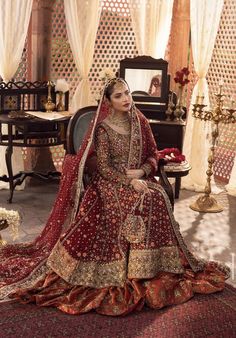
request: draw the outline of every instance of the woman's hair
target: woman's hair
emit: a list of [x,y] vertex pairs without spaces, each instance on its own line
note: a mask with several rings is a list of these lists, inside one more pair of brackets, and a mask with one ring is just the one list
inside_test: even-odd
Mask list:
[[104,94],[106,98],[110,101],[110,98],[114,90],[114,86],[118,83],[122,83],[128,87],[128,85],[126,81],[124,79],[120,78],[113,78],[109,80],[108,81],[105,86]]

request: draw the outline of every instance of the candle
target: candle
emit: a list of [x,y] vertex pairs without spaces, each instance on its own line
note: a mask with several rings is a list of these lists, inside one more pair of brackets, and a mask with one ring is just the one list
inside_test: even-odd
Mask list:
[[219,81],[219,86],[223,86],[224,84],[223,78],[222,77]]
[[231,104],[230,105],[230,109],[234,109],[234,107],[235,101],[233,97],[231,97],[230,100]]
[[203,95],[199,96],[199,104],[203,104],[204,99],[204,95],[202,94]]
[[222,89],[223,84],[224,86],[224,82],[222,78],[219,80],[219,88],[218,95],[221,95]]

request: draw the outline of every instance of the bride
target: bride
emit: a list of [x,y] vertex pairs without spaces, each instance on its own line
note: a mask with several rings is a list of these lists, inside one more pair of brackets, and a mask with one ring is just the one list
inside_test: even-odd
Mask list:
[[[123,315],[135,310],[140,310],[145,305],[158,310],[167,305],[178,304],[188,300],[196,293],[209,293],[223,290],[226,277],[230,276],[228,268],[216,262],[206,262],[195,257],[188,249],[180,233],[178,223],[175,221],[167,195],[154,177],[157,168],[158,152],[148,121],[134,106],[128,85],[123,79],[115,78],[107,82],[95,116],[77,155],[66,155],[63,168],[59,192],[45,228],[33,243],[7,245],[0,250],[0,299],[16,299],[24,303],[33,302],[40,306],[54,306],[69,314],[79,314],[93,310],[105,315]],[[83,192],[82,180],[88,159],[96,154],[97,168],[90,182]]]

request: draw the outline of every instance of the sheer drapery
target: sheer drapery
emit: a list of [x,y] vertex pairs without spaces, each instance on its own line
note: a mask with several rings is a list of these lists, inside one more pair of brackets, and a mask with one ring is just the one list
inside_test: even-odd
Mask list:
[[151,56],[155,58],[164,58],[166,48],[168,41],[170,31],[172,15],[173,0],[129,0],[132,23],[139,55],[147,55]]
[[[18,68],[21,58],[27,33],[31,14],[33,0],[0,0],[0,75],[6,83],[13,78]],[[13,171],[17,172],[23,169],[23,160],[20,148],[15,148],[12,158],[13,166]],[[0,176],[7,173],[5,162],[5,147],[0,147]],[[8,184],[0,181],[0,189],[4,188],[8,188]],[[6,131],[5,126],[3,131]]]
[[231,195],[236,196],[236,161],[235,159],[234,164],[231,174],[229,182],[226,186],[226,188],[227,192]]
[[72,106],[71,108],[73,113],[82,107],[90,105],[94,103],[91,93],[88,75],[92,65],[96,36],[100,18],[100,13],[99,0],[65,0],[64,3],[66,22],[67,32],[70,45],[75,63],[81,77],[81,81],[76,89],[72,102]]
[[20,62],[23,50],[28,29],[29,22],[31,14],[33,0],[0,0],[0,74],[4,81],[7,82],[12,79],[17,70]]
[[[206,76],[211,59],[218,28],[223,5],[223,0],[214,0],[210,1],[204,0],[190,0],[190,12],[191,38],[194,66],[196,72],[198,76],[198,80],[194,88],[191,99],[191,105],[196,102],[196,95],[204,95],[204,103],[209,107],[208,85],[206,80]],[[184,153],[191,164],[192,168],[188,176],[184,177],[182,180],[182,187],[188,189],[199,191],[203,190],[206,182],[207,159],[210,145],[210,124],[206,124],[198,119],[193,118],[191,107],[188,114],[188,118],[184,143]]]

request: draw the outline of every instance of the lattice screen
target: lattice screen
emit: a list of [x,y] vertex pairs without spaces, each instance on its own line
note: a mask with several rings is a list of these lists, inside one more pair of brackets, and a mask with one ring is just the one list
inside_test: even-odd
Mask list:
[[[100,88],[101,84],[99,77],[99,72],[105,68],[110,68],[115,74],[119,68],[119,61],[126,57],[132,57],[138,54],[135,44],[135,40],[131,25],[131,21],[128,4],[128,0],[107,0],[105,1],[101,1],[102,11],[101,17],[96,40],[93,64],[89,76],[91,84],[92,93],[94,93]],[[67,37],[63,0],[56,0],[53,13],[52,35],[53,39],[52,44],[52,62],[51,79],[64,78],[70,83],[70,95],[72,97],[79,82],[80,77],[75,65]]]
[[[132,29],[129,9],[128,0],[101,0],[102,12],[95,47],[94,60],[89,77],[91,82],[91,87],[94,94],[100,88],[99,73],[102,69],[109,67],[115,72],[118,70],[120,60],[126,57],[133,57],[137,55],[134,34]],[[234,40],[235,34],[235,22],[236,4],[235,0],[225,0],[219,31],[217,37],[214,51],[208,74],[208,81],[211,94],[215,91],[220,78],[224,78],[225,88],[227,97],[236,93],[235,85],[236,53]],[[65,78],[70,84],[70,91],[71,99],[79,82],[80,78],[74,62],[71,50],[67,38],[63,0],[55,0],[53,11],[52,34],[52,62],[51,77],[54,81],[59,78]],[[236,125],[221,126],[221,135],[217,152],[217,158],[215,166],[215,170],[216,176],[227,181],[230,175],[236,150]],[[52,147],[52,152],[55,165],[60,169],[62,161],[63,153],[62,147]],[[17,78],[27,78],[26,59],[26,46],[21,65],[17,74]],[[191,77],[192,87],[196,79],[193,72]],[[167,48],[166,58],[169,57]]]
[[[105,68],[110,68],[115,74],[119,68],[119,61],[126,57],[132,57],[137,55],[134,34],[131,25],[131,21],[128,3],[128,0],[107,0],[101,2],[102,10],[101,17],[95,44],[95,49],[93,63],[89,76],[92,92],[95,96],[100,89],[102,83],[99,79],[99,72]],[[53,11],[52,52],[52,60],[51,79],[65,78],[70,84],[70,101],[79,82],[80,77],[75,65],[70,47],[68,41],[66,30],[66,26],[63,0],[56,0]],[[52,147],[51,151],[53,155],[54,164],[59,168],[62,162],[61,154],[62,154],[62,147]]]
[[[211,95],[211,102],[214,102],[214,93],[217,92],[219,80],[222,78],[224,82],[223,90],[225,95],[225,103],[229,104],[232,96],[236,101],[236,46],[235,42],[236,26],[236,0],[224,0],[224,6],[222,15],[211,62],[207,78]],[[218,146],[216,152],[216,160],[214,168],[215,172],[215,176],[223,181],[228,182],[233,165],[236,152],[236,124],[227,125],[221,124],[220,127],[220,136]]]

